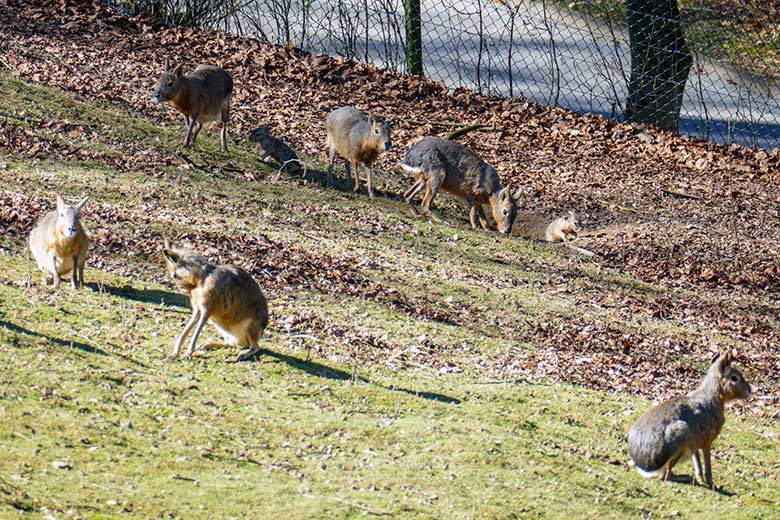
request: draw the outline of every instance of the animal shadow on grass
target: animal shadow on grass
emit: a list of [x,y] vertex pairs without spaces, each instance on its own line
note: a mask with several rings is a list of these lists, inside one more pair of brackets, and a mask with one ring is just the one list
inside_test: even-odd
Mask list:
[[76,348],[85,352],[95,354],[106,356],[109,354],[98,347],[94,347],[81,342],[65,340],[30,330],[15,324],[0,320],[0,326],[13,332],[43,338],[56,345],[69,348]]
[[[259,353],[286,363],[292,367],[298,369],[315,376],[328,379],[344,381],[353,379],[352,373],[330,367],[323,364],[311,361],[306,361],[295,357],[265,349],[261,349]],[[404,393],[427,400],[431,400],[447,404],[460,404],[460,400],[456,398],[441,394],[430,392],[420,392],[398,387],[394,385],[383,385],[375,383],[364,377],[358,376],[357,381],[377,386],[384,389]]]
[[[338,174],[334,174],[334,190],[343,193],[353,193],[354,181],[346,178],[342,169]],[[327,171],[311,168],[307,170],[306,179],[314,183],[323,189],[327,189]],[[404,199],[399,194],[384,190],[375,185],[374,190],[375,197],[381,197],[403,201]],[[300,180],[302,176],[283,172],[281,178],[283,180]],[[360,195],[368,199],[366,183],[364,181],[361,185]],[[271,176],[276,175],[277,168]],[[365,171],[361,167],[361,172]],[[377,170],[374,171],[376,176]],[[379,172],[381,176],[383,172]]]
[[180,293],[150,289],[140,289],[127,285],[121,287],[99,284],[93,288],[98,292],[104,292],[111,295],[144,303],[161,304],[188,309],[189,307],[187,297]]

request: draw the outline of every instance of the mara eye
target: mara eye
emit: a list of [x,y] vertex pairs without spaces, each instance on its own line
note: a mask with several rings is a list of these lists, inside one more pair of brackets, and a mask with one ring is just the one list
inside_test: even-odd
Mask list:
[[733,374],[730,378],[731,381],[735,383],[739,381],[739,380],[738,376],[734,375]]
[[375,128],[374,131],[375,134],[378,135],[379,135],[380,131],[379,128]]
[[170,80],[167,84],[168,87],[172,87],[173,86],[173,82],[171,81]]
[[508,210],[506,208],[502,210],[503,215],[506,216],[508,214]]

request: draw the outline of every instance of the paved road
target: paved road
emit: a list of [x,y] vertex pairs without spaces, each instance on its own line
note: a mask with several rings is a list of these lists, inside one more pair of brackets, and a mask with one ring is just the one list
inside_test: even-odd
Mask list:
[[[502,95],[522,95],[540,103],[620,118],[630,67],[630,55],[625,32],[560,8],[548,0],[515,0],[515,9],[490,0],[422,0],[424,74],[451,87],[462,86]],[[286,0],[255,0],[243,24],[245,32],[258,32],[259,27],[273,43],[286,43],[288,33],[294,45],[313,51],[347,56],[402,70],[404,66],[403,42],[404,34],[403,0],[311,0],[305,21],[300,4],[291,5],[289,11],[279,9]],[[770,149],[780,146],[780,86],[769,87],[705,59],[692,68],[686,88],[680,122],[680,132],[724,142],[733,142]],[[284,12],[288,13],[289,33],[281,22]],[[259,23],[250,28],[249,19]]]

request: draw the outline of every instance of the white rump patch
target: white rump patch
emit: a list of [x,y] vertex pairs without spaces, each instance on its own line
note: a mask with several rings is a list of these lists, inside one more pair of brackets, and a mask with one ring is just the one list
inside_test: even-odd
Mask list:
[[406,164],[402,163],[400,165],[403,170],[409,173],[414,174],[419,174],[425,172],[422,168],[410,166]]

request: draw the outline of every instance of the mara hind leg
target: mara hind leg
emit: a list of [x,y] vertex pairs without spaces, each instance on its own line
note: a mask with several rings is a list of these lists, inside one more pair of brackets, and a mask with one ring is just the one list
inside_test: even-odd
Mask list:
[[662,480],[666,481],[688,483],[693,482],[693,477],[690,475],[678,475],[673,473],[673,468],[680,460],[685,452],[683,449],[681,452],[672,457],[666,465],[664,470],[660,476]]
[[245,361],[255,356],[260,350],[258,343],[259,338],[261,337],[264,331],[265,325],[259,323],[259,326],[254,326],[249,330],[247,332],[245,338],[244,345],[248,344],[248,347],[240,352],[236,359],[237,362]]
[[326,140],[329,151],[329,155],[326,186],[328,188],[334,188],[333,171],[333,164],[335,160],[336,152],[335,146],[330,136],[328,135]]
[[425,187],[426,183],[426,179],[424,177],[416,180],[415,184],[410,187],[404,194],[404,198],[411,208],[414,214],[418,215],[419,213],[413,202],[413,198]]
[[436,221],[446,225],[450,225],[445,219],[434,213],[431,209],[432,203],[439,191],[445,175],[443,171],[439,171],[431,173],[434,173],[426,184],[426,192],[423,198],[421,208],[423,212]]

